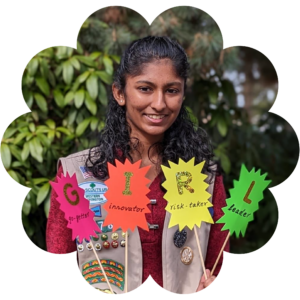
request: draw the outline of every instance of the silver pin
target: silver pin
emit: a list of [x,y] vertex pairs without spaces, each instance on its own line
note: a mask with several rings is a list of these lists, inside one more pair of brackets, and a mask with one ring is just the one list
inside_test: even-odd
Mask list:
[[150,204],[154,205],[158,202],[157,201],[156,199],[150,199]]
[[159,225],[157,224],[150,224],[148,223],[149,230],[150,229],[158,229],[159,227]]

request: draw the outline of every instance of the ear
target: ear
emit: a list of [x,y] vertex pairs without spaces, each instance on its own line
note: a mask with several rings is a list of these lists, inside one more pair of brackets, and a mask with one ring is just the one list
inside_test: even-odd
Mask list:
[[112,92],[115,99],[118,103],[120,106],[124,106],[125,104],[125,99],[123,91],[122,91],[118,88],[117,87],[115,83],[113,83],[112,88]]

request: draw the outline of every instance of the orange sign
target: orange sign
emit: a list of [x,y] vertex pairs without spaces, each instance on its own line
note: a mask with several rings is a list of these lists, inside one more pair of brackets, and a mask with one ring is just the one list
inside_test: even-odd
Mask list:
[[108,190],[105,194],[107,201],[103,206],[107,213],[103,226],[113,224],[114,228],[121,228],[125,233],[129,228],[133,231],[136,226],[148,231],[148,227],[145,215],[145,213],[151,213],[147,205],[149,202],[147,195],[150,191],[146,185],[151,181],[145,177],[151,166],[140,168],[141,161],[131,164],[127,158],[124,164],[116,160],[116,167],[109,163],[108,164],[108,169],[110,178],[104,183],[107,185]]

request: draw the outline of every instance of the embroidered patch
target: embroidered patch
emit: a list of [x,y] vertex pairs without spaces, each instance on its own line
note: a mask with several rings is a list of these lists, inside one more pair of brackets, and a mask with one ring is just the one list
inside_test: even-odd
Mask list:
[[93,216],[98,217],[102,217],[101,208],[101,206],[99,205],[91,208],[91,210],[96,214]]
[[102,233],[112,232],[113,230],[113,226],[114,225],[110,224],[107,226],[103,226],[104,220],[96,220],[96,222]]
[[[110,283],[118,287],[123,291],[124,289],[124,280],[125,282],[124,273],[124,266],[116,261],[112,260],[101,259],[101,263],[108,279]],[[82,269],[82,274],[85,279],[92,285],[93,284],[102,282],[106,282],[104,275],[99,265],[97,260],[93,260],[83,264]]]
[[94,179],[93,173],[90,171],[84,166],[81,166],[79,167],[82,174],[84,178],[85,179],[93,177]]
[[102,204],[108,201],[107,200],[104,195],[104,194],[107,190],[107,186],[105,184],[98,182],[94,181],[90,181],[88,182],[84,182],[79,184],[79,187],[83,189],[85,192],[84,197],[89,200],[90,204],[90,205],[101,204]]

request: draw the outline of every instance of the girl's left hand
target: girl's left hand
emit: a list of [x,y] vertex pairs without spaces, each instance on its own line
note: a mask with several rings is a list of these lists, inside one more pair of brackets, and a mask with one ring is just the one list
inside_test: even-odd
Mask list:
[[215,280],[216,276],[212,276],[210,270],[208,269],[206,269],[207,281],[205,278],[204,273],[203,276],[201,278],[199,285],[196,292],[200,291],[207,287]]

